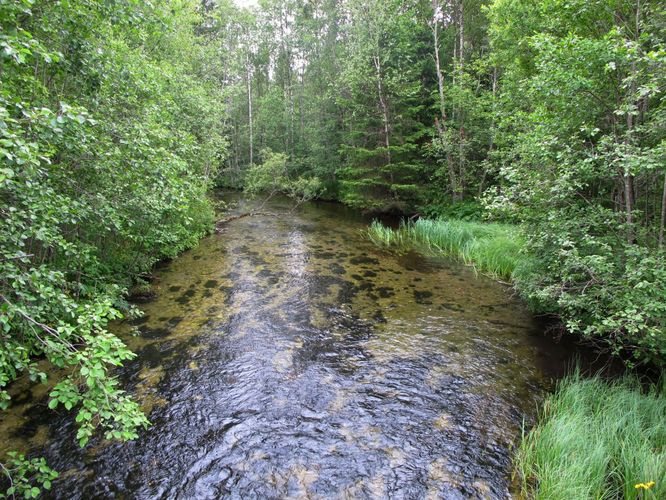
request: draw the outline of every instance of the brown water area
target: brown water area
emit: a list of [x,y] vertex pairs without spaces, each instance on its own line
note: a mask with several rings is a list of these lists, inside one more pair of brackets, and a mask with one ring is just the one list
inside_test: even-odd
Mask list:
[[[311,203],[294,208],[287,199],[270,200],[262,210],[277,213],[229,221],[222,234],[206,237],[198,247],[156,271],[156,299],[141,306],[145,317],[113,327],[139,356],[119,371],[120,379],[146,410],[152,425],[135,441],[124,444],[96,439],[83,449],[78,448],[73,414],[47,410],[47,388],[14,389],[14,406],[0,417],[0,454],[10,449],[31,450],[46,457],[50,466],[62,473],[49,495],[59,498],[505,498],[510,496],[511,455],[524,423],[533,422],[541,398],[570,361],[571,350],[551,341],[509,289],[456,262],[414,254],[395,255],[376,248],[361,233],[368,221],[337,204]],[[233,213],[242,213],[261,203],[226,194],[235,206]]]

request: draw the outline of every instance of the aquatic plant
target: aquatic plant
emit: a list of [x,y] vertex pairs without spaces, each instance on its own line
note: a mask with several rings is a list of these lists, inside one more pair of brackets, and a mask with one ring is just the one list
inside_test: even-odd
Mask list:
[[403,223],[396,229],[387,228],[377,221],[373,221],[367,232],[368,236],[376,245],[401,251],[411,248],[445,254],[455,257],[479,271],[500,279],[509,279],[526,258],[521,252],[522,240],[517,227],[505,224],[484,223],[445,219],[420,219],[414,222]]
[[644,391],[636,377],[626,377],[613,382],[606,382],[598,376],[584,379],[577,372],[560,382],[555,393],[548,398],[544,404],[539,424],[523,437],[516,460],[516,470],[521,480],[523,494],[530,498],[547,499],[666,498],[666,382],[662,381]]
[[366,235],[375,245],[386,248],[391,248],[400,251],[406,249],[408,241],[406,237],[406,231],[403,230],[404,225],[401,225],[399,230],[394,230],[385,226],[375,219],[366,231]]

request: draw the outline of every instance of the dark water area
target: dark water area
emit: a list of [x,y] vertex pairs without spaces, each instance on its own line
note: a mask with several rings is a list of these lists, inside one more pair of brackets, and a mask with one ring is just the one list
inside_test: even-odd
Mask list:
[[[135,442],[119,443],[96,439],[80,450],[72,413],[47,411],[46,387],[16,394],[13,409],[0,417],[0,453],[16,448],[42,454],[61,475],[49,496],[56,498],[506,498],[510,496],[511,452],[520,436],[522,423],[533,423],[541,398],[572,360],[572,348],[552,342],[508,288],[451,261],[414,254],[394,255],[376,248],[360,233],[368,222],[345,208],[332,203],[306,204],[294,209],[286,199],[275,199],[262,208],[278,215],[249,217],[229,222],[222,233],[205,238],[198,247],[156,270],[156,299],[141,306],[146,316],[114,328],[139,356],[119,371],[120,378],[147,413],[152,424]],[[259,204],[231,195],[234,213],[242,213]]]

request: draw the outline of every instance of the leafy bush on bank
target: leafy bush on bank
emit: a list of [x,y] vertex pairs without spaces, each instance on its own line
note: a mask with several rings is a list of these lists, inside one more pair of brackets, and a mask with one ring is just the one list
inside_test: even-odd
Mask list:
[[[79,444],[84,445],[99,427],[107,438],[132,439],[148,422],[136,403],[119,388],[112,369],[134,356],[106,327],[110,321],[132,313],[123,299],[127,285],[161,258],[173,256],[194,244],[210,229],[214,214],[205,193],[226,148],[220,129],[222,111],[220,81],[208,74],[206,60],[213,55],[195,30],[199,21],[194,2],[167,2],[91,1],[45,2],[22,0],[0,3],[0,219],[0,410],[11,406],[9,384],[18,377],[27,376],[36,383],[50,383],[37,363],[45,359],[62,373],[51,391],[49,405],[76,411]],[[36,496],[40,486],[49,488],[53,475],[44,462],[16,455],[0,458],[2,476],[13,475],[8,495]]]

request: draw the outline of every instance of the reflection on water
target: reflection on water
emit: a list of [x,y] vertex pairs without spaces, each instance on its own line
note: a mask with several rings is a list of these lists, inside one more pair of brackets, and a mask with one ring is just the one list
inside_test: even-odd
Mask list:
[[[341,207],[329,204],[307,204],[292,212],[284,199],[268,203],[280,217],[258,216],[232,221],[222,234],[206,238],[199,247],[157,271],[157,299],[143,306],[145,317],[117,327],[139,357],[119,373],[146,410],[153,425],[134,442],[123,444],[97,440],[82,450],[77,448],[72,414],[47,412],[44,388],[17,394],[14,410],[3,415],[0,424],[1,450],[18,447],[43,453],[62,476],[54,485],[53,495],[64,498],[120,497],[143,498],[291,497],[502,498],[508,495],[511,449],[525,417],[529,423],[553,368],[562,367],[563,349],[545,340],[523,307],[511,297],[510,290],[455,263],[413,255],[395,256],[379,251],[359,233],[366,223]],[[239,199],[239,213],[253,204]],[[129,335],[132,326],[139,327],[140,336]]]

